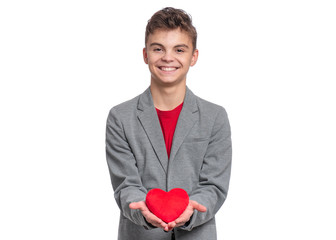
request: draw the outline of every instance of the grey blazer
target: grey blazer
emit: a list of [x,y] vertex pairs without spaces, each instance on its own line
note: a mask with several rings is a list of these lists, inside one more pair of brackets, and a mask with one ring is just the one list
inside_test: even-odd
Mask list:
[[183,188],[188,192],[190,199],[202,204],[207,207],[207,212],[203,213],[195,211],[187,225],[175,229],[175,239],[180,240],[216,240],[215,215],[227,197],[230,175],[232,153],[230,127],[226,112],[223,107],[204,100],[194,95],[187,86],[183,107],[176,126],[169,160],[166,150],[164,139],[156,111],[153,102],[150,88],[137,97],[113,107],[108,114],[106,133],[106,156],[115,198],[120,210],[120,216],[118,240],[166,240],[171,239],[172,232],[165,233],[162,229],[152,227],[147,223],[139,210],[131,210],[128,205],[132,202],[145,200],[146,194],[150,189],[159,188],[168,191],[174,188]]

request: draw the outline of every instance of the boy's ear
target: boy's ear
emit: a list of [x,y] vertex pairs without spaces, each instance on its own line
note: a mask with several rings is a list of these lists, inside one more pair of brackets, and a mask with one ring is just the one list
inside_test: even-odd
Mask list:
[[193,53],[193,54],[190,66],[194,66],[196,63],[198,59],[199,52],[198,49],[195,49]]
[[143,48],[143,58],[145,63],[148,64],[148,57],[147,53],[146,48]]

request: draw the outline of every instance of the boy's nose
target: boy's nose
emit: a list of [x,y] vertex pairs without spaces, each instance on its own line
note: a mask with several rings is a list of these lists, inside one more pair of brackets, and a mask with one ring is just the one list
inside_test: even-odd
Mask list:
[[162,58],[163,61],[170,62],[174,61],[174,59],[172,55],[172,53],[167,51],[167,53],[166,51]]

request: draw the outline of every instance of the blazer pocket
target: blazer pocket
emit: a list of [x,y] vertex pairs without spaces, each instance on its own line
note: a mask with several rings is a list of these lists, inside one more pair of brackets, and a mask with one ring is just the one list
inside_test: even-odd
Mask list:
[[210,138],[205,138],[201,137],[199,138],[185,138],[183,142],[184,143],[193,143],[202,142],[209,141]]

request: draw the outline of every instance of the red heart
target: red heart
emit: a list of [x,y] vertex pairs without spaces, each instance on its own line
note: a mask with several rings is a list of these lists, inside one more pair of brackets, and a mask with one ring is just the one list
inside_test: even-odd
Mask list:
[[187,192],[183,189],[179,188],[175,188],[167,192],[157,188],[151,190],[147,193],[146,200],[146,204],[149,210],[155,215],[167,223],[171,222],[178,218],[185,210],[189,203],[189,198]]

